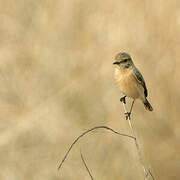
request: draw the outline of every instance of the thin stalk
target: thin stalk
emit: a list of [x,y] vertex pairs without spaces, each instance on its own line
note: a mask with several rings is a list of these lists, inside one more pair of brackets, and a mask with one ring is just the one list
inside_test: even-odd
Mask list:
[[126,116],[126,120],[128,120],[128,123],[133,137],[135,137],[134,140],[138,154],[139,160],[142,166],[142,168],[144,172],[144,176],[145,180],[147,180],[148,174],[149,174],[145,167],[142,157],[142,156],[139,145],[138,140],[137,140],[133,126],[131,122],[131,118],[130,117],[132,110],[132,108],[134,104],[134,99],[131,106],[130,112],[129,113],[125,103],[123,102],[122,102]]

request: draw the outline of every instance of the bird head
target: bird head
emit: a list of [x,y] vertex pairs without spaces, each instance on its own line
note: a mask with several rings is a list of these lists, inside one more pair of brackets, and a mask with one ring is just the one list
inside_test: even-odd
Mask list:
[[123,69],[131,67],[133,64],[133,62],[129,54],[128,54],[124,52],[122,52],[118,53],[115,57],[115,62],[113,64],[117,66],[118,66],[118,67]]

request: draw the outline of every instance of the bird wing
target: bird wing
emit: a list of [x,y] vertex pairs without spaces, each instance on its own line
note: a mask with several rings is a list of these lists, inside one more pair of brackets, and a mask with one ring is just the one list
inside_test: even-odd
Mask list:
[[147,97],[148,93],[144,79],[142,75],[137,68],[133,68],[133,73],[138,82],[143,86],[144,90],[145,97]]

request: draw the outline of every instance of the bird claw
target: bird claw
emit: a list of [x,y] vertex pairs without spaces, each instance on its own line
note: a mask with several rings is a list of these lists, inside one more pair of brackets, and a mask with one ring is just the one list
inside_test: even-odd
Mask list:
[[126,98],[125,100],[126,96],[124,96],[120,98],[120,101],[124,103],[125,105],[126,103]]
[[130,112],[126,112],[125,115],[127,121],[129,119],[130,121],[130,117],[131,113]]

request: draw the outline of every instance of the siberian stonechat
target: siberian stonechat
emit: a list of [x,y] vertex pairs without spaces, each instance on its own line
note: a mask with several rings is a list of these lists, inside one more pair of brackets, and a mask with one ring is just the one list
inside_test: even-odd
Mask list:
[[124,101],[126,96],[135,99],[140,99],[143,103],[146,109],[150,111],[153,111],[153,109],[151,105],[148,101],[147,99],[148,93],[145,82],[143,78],[143,77],[139,71],[135,66],[129,54],[122,52],[123,53],[118,53],[115,57],[115,62],[113,63],[115,66],[115,80],[121,92],[124,96]]

